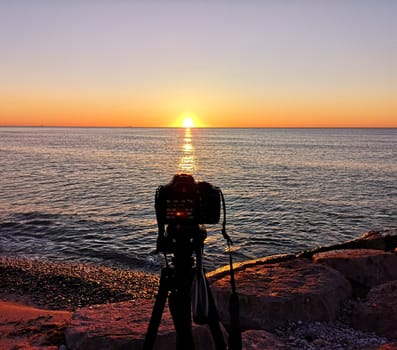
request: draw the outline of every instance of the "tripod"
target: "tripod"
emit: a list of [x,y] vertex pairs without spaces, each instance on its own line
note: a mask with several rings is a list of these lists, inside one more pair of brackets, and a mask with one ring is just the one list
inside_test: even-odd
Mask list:
[[[167,298],[168,296],[169,306],[176,333],[176,350],[194,349],[194,344],[192,332],[191,292],[194,275],[202,271],[202,259],[203,243],[207,232],[199,227],[181,227],[180,225],[174,226],[169,225],[167,231],[168,235],[166,239],[169,246],[168,248],[173,252],[172,263],[173,266],[169,265],[166,254],[165,257],[166,265],[161,271],[160,282],[158,292],[153,309],[143,346],[143,350],[152,350],[161,320]],[[227,350],[219,322],[219,316],[216,307],[209,285],[208,281],[204,275],[206,292],[208,296],[208,314],[205,319],[198,320],[198,322],[208,324],[217,349],[220,350]],[[196,264],[194,264],[193,251],[196,256]]]

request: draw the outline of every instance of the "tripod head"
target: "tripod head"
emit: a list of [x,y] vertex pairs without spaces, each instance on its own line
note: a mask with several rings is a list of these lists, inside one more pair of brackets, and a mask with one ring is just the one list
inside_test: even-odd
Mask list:
[[168,254],[176,254],[178,250],[183,249],[187,251],[194,252],[198,248],[202,247],[204,241],[207,236],[206,228],[202,225],[191,225],[187,226],[181,225],[173,225],[169,224],[163,234],[159,233],[156,246],[157,252]]

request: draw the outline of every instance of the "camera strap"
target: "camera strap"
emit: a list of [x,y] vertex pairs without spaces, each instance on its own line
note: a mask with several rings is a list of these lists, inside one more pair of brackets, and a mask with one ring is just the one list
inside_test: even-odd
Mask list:
[[226,209],[224,196],[221,190],[219,190],[221,196],[222,202],[223,212],[222,233],[222,234],[224,238],[227,242],[229,254],[229,263],[230,267],[231,283],[232,293],[236,293],[236,288],[234,274],[233,264],[232,259],[232,255],[231,246],[233,243],[230,237],[226,232]]
[[242,342],[239,315],[239,298],[236,289],[232,257],[232,251],[231,249],[232,241],[230,237],[226,232],[226,209],[225,202],[223,194],[221,190],[219,190],[221,197],[222,201],[223,213],[222,234],[227,242],[229,254],[230,276],[230,280],[232,293],[230,298],[229,305],[230,320],[229,341],[229,350],[242,350]]

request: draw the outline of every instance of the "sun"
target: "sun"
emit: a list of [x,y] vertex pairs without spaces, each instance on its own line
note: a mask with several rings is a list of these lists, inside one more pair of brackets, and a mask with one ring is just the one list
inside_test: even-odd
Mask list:
[[190,117],[184,117],[183,122],[183,127],[186,128],[192,128],[194,127],[194,123],[192,118]]

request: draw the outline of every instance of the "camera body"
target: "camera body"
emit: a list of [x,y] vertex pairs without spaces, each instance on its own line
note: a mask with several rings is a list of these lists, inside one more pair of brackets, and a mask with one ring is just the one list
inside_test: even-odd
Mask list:
[[159,187],[156,192],[155,201],[156,216],[160,228],[166,224],[171,225],[190,226],[204,224],[214,224],[218,223],[220,218],[221,200],[220,189],[207,182],[196,182],[192,176],[188,174],[176,174],[169,184]]

